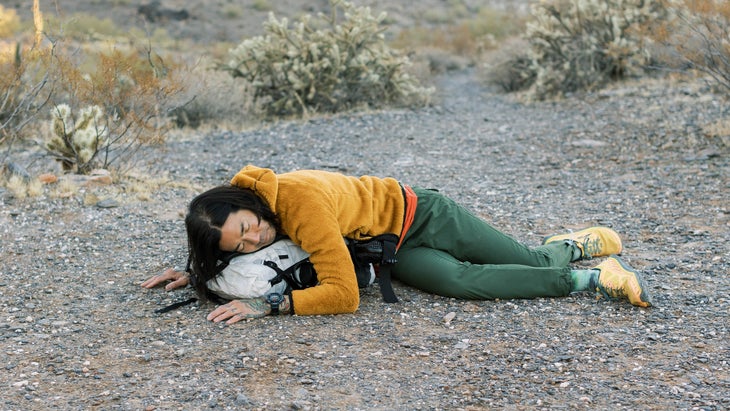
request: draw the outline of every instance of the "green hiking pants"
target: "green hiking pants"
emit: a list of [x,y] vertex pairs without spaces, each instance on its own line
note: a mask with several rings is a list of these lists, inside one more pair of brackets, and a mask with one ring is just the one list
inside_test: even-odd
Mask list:
[[397,253],[398,262],[393,269],[393,277],[401,282],[425,291],[443,296],[467,299],[504,299],[567,296],[571,291],[571,278],[568,266],[575,247],[563,241],[531,248],[502,233],[452,200],[435,191],[414,188],[418,198],[414,221]]

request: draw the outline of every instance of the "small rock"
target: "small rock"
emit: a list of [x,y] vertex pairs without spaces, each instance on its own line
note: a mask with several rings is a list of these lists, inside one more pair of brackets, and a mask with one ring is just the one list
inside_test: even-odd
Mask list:
[[107,185],[112,184],[113,180],[112,179],[111,174],[108,170],[100,169],[96,169],[91,171],[89,175],[90,179],[90,183],[98,184],[103,185]]
[[572,141],[571,145],[575,147],[595,148],[607,146],[608,144],[605,142],[589,139],[584,139],[580,140]]
[[452,312],[447,313],[443,318],[443,322],[447,324],[448,324],[456,317],[456,313],[452,311]]
[[251,404],[250,401],[246,395],[242,393],[238,393],[235,399],[235,404],[239,406],[247,406]]
[[113,199],[104,199],[97,202],[96,205],[99,208],[114,208],[119,206],[119,202]]
[[469,346],[469,342],[468,338],[457,343],[455,346],[456,349],[467,349]]
[[38,180],[45,184],[50,184],[55,183],[58,181],[58,177],[54,174],[50,173],[43,173],[45,174],[41,174],[38,176]]
[[86,187],[97,185],[109,185],[113,183],[113,181],[109,170],[97,169],[96,170],[92,170],[90,174],[86,175],[72,174],[68,174],[61,177],[61,180],[66,180],[76,185]]

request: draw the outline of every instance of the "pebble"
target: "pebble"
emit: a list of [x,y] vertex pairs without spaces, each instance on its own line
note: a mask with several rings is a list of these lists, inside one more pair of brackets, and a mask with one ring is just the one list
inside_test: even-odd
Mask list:
[[99,208],[112,208],[119,207],[120,203],[117,200],[113,199],[102,199],[95,204]]
[[452,311],[453,312],[450,312],[443,317],[443,322],[446,324],[450,324],[452,320],[454,320],[456,316],[456,313]]

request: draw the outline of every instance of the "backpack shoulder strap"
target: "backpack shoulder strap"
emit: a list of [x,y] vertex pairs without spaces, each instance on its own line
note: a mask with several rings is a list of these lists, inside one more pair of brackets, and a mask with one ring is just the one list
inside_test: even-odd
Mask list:
[[397,262],[396,254],[399,237],[391,233],[376,236],[364,241],[352,241],[348,243],[352,259],[355,264],[356,268],[360,265],[369,263],[378,264],[380,268],[378,278],[381,293],[384,299],[388,303],[392,303],[399,302],[393,290],[391,280],[391,269]]
[[[272,286],[284,280],[292,289],[304,289],[316,285],[316,275],[312,276],[302,272],[307,266],[311,266],[310,258],[305,258],[282,270],[275,262],[267,260],[262,263],[274,270],[277,274],[270,282]],[[300,270],[299,275],[297,275],[297,270]]]
[[391,278],[391,272],[392,268],[397,262],[396,253],[397,249],[396,248],[399,238],[393,234],[383,234],[381,240],[383,243],[383,252],[380,267],[380,275],[379,282],[380,290],[385,302],[390,303],[394,303],[399,302],[392,287]]

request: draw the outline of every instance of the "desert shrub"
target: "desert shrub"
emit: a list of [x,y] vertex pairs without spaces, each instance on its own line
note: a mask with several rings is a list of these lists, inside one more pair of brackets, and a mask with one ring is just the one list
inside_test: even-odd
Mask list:
[[46,26],[51,27],[58,28],[65,40],[87,41],[99,38],[106,38],[122,36],[125,32],[115,25],[113,21],[109,18],[100,18],[87,13],[76,13],[69,17],[63,19],[53,16],[48,16]]
[[6,38],[12,36],[20,27],[21,22],[15,10],[11,9],[5,9],[5,7],[0,4],[0,39]]
[[163,142],[169,122],[169,100],[182,89],[175,77],[175,65],[164,64],[162,59],[148,50],[141,52],[136,50],[124,51],[116,49],[106,52],[73,53],[74,59],[65,54],[54,59],[53,75],[56,79],[57,89],[53,97],[52,119],[46,149],[60,161],[64,169],[84,174],[95,168],[108,168],[113,166],[120,171],[133,166],[134,156],[142,146]]
[[32,49],[19,42],[15,43],[7,43],[5,47],[0,46],[0,145],[20,137],[24,128],[44,106],[52,89],[52,81],[46,69],[46,65],[54,52],[54,48]]
[[709,75],[714,81],[726,94],[730,94],[730,2],[723,0],[675,0],[668,3],[674,19],[667,21],[652,30],[652,37],[659,43],[668,47],[673,58],[670,62],[665,62],[672,68],[693,69]]
[[535,82],[536,73],[532,68],[533,62],[525,51],[528,49],[528,44],[523,38],[511,38],[502,43],[501,47],[489,54],[486,60],[490,61],[486,65],[486,72],[483,73],[487,82],[498,87],[505,92],[514,92],[528,88]]
[[43,100],[40,96],[48,80],[39,68],[41,60],[52,52],[50,49],[42,50],[33,49],[23,44],[20,39],[16,39],[16,34],[21,26],[21,22],[16,12],[12,9],[6,9],[0,5],[0,144],[5,142],[17,136],[23,127],[37,112]]
[[550,2],[535,2],[531,6],[532,19],[528,22],[525,37],[530,45],[525,55],[517,56],[518,60],[528,58],[531,64],[522,70],[504,73],[526,79],[533,79],[529,82],[515,81],[501,81],[505,84],[520,84],[531,87],[531,96],[541,99],[570,92],[600,87],[609,81],[640,73],[650,57],[645,46],[647,39],[642,33],[643,26],[666,18],[667,10],[661,0],[558,0]]
[[255,111],[252,99],[253,94],[248,83],[236,80],[224,72],[209,68],[210,62],[201,62],[184,66],[178,69],[182,82],[187,85],[173,101],[174,109],[171,114],[177,126],[195,128],[208,126],[239,129],[259,120]]
[[[410,105],[424,103],[430,91],[421,87],[416,79],[408,74],[405,69],[409,62],[408,58],[387,46],[383,34],[385,29],[379,26],[386,14],[374,18],[369,8],[361,7],[357,8],[345,1],[332,0],[332,15],[327,16],[320,13],[316,19],[306,14],[290,29],[287,18],[278,21],[272,13],[264,26],[266,34],[245,40],[229,53],[229,62],[218,67],[227,71],[235,78],[243,78],[253,85],[255,99],[269,115],[300,115],[312,112],[335,112],[347,110],[360,106],[379,107],[386,105]],[[344,20],[339,22],[338,11],[343,11]]]
[[[45,26],[37,1],[33,2],[34,28],[31,36],[19,34],[13,39],[12,47],[0,47],[0,142],[4,151],[0,163],[13,156],[13,150],[28,148],[28,144],[12,144],[18,140],[33,144],[25,138],[31,133],[21,132],[25,125],[32,125],[34,134],[41,137],[40,145],[60,162],[64,170],[85,173],[95,168],[112,168],[121,173],[132,168],[138,159],[135,155],[143,146],[164,141],[174,104],[172,100],[183,88],[177,77],[177,64],[167,62],[153,52],[149,44],[137,49],[131,47],[132,42],[119,46],[105,46],[98,43],[77,43],[64,36],[63,26],[55,33],[51,24]],[[50,114],[50,127],[43,127],[47,122],[30,122],[43,113]]]

